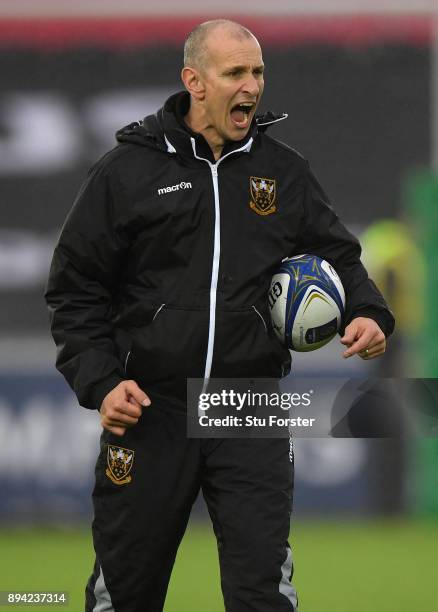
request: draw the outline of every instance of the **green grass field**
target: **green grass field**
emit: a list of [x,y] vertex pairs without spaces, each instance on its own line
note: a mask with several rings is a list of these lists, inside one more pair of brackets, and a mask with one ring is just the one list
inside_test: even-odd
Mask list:
[[[436,587],[437,583],[438,522],[296,522],[292,538],[296,571],[295,584],[299,591],[301,612],[399,612],[403,610],[430,612],[437,609]],[[66,609],[78,612],[83,611],[83,588],[92,566],[93,556],[91,541],[87,530],[53,530],[1,529],[0,534],[0,590],[66,590],[71,594],[69,607],[37,606],[38,610]],[[216,612],[223,611],[215,540],[208,525],[192,522],[179,552],[167,599],[166,612]],[[14,606],[14,610],[29,611],[32,607]]]

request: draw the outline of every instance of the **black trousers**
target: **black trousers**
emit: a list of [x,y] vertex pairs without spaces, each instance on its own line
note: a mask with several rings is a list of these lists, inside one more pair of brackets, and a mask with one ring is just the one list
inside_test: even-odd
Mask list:
[[179,544],[185,531],[192,506],[201,488],[207,504],[217,539],[220,561],[222,591],[227,612],[293,612],[296,608],[296,594],[290,582],[293,570],[291,550],[288,543],[293,487],[293,468],[289,439],[188,439],[186,435],[186,414],[158,407],[145,408],[138,424],[120,438],[104,431],[101,440],[101,450],[96,466],[96,482],[93,494],[94,508],[93,535],[96,558],[95,566],[86,588],[86,612],[159,612],[163,610],[168,584]]

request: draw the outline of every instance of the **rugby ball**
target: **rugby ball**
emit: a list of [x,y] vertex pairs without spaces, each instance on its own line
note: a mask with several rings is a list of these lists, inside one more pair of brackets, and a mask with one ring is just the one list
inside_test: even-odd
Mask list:
[[327,261],[317,256],[309,254],[303,254],[284,259],[278,271],[272,278],[268,299],[273,328],[277,336],[286,347],[292,350],[301,352],[315,350],[327,344],[336,334],[340,327],[345,311],[345,292],[338,274]]

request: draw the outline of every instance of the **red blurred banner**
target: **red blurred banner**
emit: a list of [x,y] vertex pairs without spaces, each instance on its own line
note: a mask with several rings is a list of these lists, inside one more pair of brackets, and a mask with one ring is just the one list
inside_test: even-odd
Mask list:
[[[58,48],[84,46],[124,47],[156,45],[160,43],[180,46],[188,34],[195,26],[212,16],[198,16],[169,18],[165,17],[139,18],[48,18],[0,19],[0,45],[45,48]],[[308,43],[316,43],[353,46],[373,44],[381,42],[399,42],[412,45],[428,45],[432,38],[432,25],[430,17],[419,15],[400,16],[380,15],[321,16],[313,17],[302,16],[272,17],[248,17],[243,15],[232,17],[253,31],[260,39],[262,43],[272,46],[298,45]]]

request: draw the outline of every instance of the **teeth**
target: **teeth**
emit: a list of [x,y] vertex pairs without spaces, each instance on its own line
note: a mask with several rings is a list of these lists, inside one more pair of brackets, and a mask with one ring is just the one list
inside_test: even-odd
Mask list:
[[235,108],[239,108],[248,115],[251,111],[254,106],[254,103],[245,102],[243,103],[237,104]]
[[255,105],[255,102],[241,102],[243,103],[236,104],[233,108],[232,110],[237,110],[237,109],[241,110],[244,114],[244,118],[240,123],[246,125],[249,120],[249,116],[251,112]]

